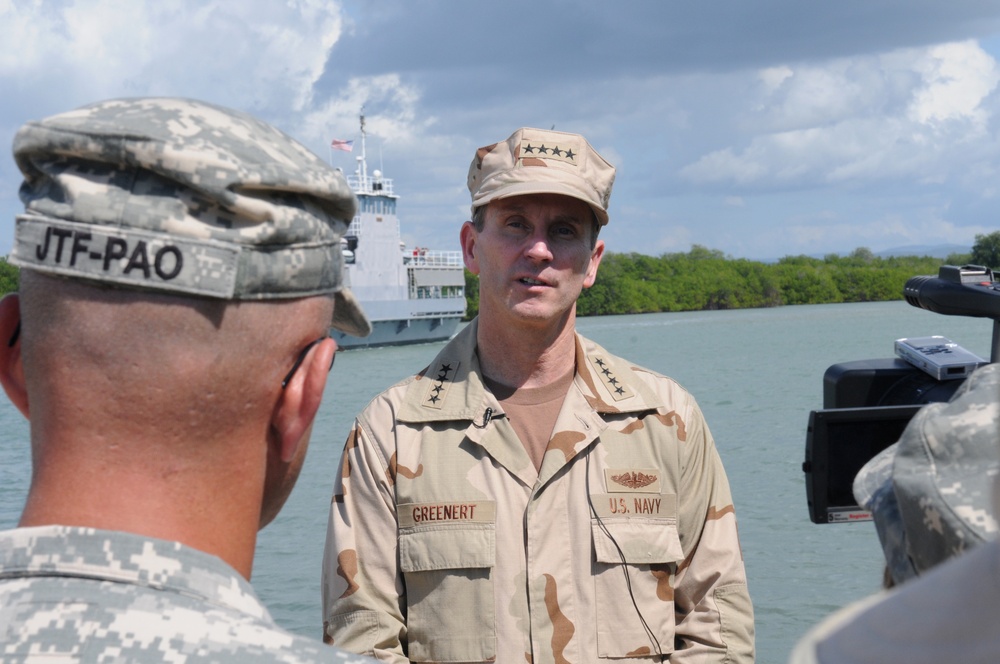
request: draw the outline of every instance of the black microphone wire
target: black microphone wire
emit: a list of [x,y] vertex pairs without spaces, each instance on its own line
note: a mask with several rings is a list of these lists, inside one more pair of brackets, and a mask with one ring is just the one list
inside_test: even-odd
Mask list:
[[665,655],[658,640],[640,610],[633,592],[630,578],[628,573],[627,564],[624,553],[596,510],[591,497],[590,486],[590,454],[589,451],[586,455],[586,464],[585,485],[588,503],[601,531],[609,538],[615,547],[621,561],[621,566],[630,598],[634,608],[648,637],[655,648],[662,662]]

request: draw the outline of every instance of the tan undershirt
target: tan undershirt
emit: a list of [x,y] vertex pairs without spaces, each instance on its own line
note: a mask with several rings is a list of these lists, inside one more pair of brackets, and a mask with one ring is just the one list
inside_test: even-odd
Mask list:
[[514,388],[503,385],[483,376],[484,382],[499,402],[537,471],[539,470],[560,410],[575,375],[575,367],[562,377],[548,385],[536,388]]

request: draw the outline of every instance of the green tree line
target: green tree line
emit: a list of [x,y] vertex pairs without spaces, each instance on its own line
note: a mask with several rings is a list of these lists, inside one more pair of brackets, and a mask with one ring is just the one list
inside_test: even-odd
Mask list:
[[877,258],[868,249],[858,249],[845,257],[830,255],[820,259],[803,256],[786,257],[774,263],[728,258],[720,252],[695,245],[688,253],[674,253],[653,257],[636,254],[610,254],[605,257],[594,286],[583,293],[578,304],[578,315],[626,314],[651,312],[731,309],[801,304],[876,301],[901,299],[904,282],[916,274],[936,274],[941,259],[923,257]]
[[[733,258],[696,244],[687,253],[668,253],[657,257],[634,253],[605,253],[595,285],[581,294],[577,309],[580,316],[767,307],[786,305],[899,300],[903,298],[903,286],[910,277],[918,275],[936,275],[941,264],[961,265],[970,263],[992,267],[1000,266],[1000,236],[1000,231],[978,236],[970,254],[951,254],[944,259],[925,256],[879,257],[863,246],[844,256],[831,254],[824,257],[788,256],[772,263]],[[467,320],[478,314],[478,279],[466,270]]]
[[6,257],[0,257],[0,295],[17,291],[19,286],[19,271],[17,267],[9,263]]

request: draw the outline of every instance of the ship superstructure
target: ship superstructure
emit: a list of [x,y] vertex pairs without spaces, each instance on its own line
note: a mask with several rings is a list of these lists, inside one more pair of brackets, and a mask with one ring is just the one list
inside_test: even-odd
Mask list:
[[364,115],[361,119],[361,149],[355,173],[347,179],[358,199],[358,211],[342,241],[345,263],[345,283],[360,302],[372,323],[373,331],[369,337],[358,338],[330,330],[340,348],[407,344],[446,340],[453,335],[466,310],[464,268],[460,251],[432,250],[420,247],[408,248],[402,243],[393,181],[376,169],[369,175],[367,168]]

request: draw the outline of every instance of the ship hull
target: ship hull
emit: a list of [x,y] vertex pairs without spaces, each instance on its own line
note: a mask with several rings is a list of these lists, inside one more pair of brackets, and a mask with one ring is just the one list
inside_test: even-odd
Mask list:
[[372,333],[368,337],[362,338],[350,336],[335,330],[331,330],[331,335],[336,341],[339,349],[367,348],[437,342],[449,340],[456,332],[461,316],[372,321]]

